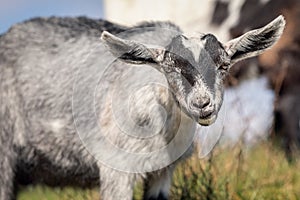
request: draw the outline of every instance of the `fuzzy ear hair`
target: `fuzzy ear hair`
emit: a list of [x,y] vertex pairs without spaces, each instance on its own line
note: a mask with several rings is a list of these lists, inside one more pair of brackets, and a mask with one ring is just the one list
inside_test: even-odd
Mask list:
[[233,64],[241,60],[258,55],[271,47],[278,41],[283,32],[286,23],[283,16],[281,15],[275,19],[264,27],[247,32],[241,36],[235,39],[231,40],[224,45],[226,51],[231,59],[231,63]]
[[109,49],[112,54],[118,58],[126,62],[134,64],[146,64],[157,63],[162,61],[164,56],[164,49],[158,49],[154,48],[152,49],[148,48],[142,44],[129,40],[122,39],[106,31],[104,31],[101,36],[101,39],[104,43]]

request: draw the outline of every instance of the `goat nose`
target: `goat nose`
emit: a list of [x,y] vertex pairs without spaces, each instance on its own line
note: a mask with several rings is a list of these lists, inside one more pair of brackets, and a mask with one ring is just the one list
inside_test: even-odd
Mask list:
[[206,107],[210,104],[210,98],[207,96],[202,96],[204,97],[199,97],[195,99],[192,103],[192,104],[194,107],[202,109]]

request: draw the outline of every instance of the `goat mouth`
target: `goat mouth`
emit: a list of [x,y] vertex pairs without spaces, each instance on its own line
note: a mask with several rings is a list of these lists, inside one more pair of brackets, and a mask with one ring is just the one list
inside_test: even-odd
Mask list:
[[216,121],[217,116],[213,114],[214,115],[211,115],[207,117],[203,118],[199,118],[198,121],[199,124],[203,126],[208,126],[212,124]]

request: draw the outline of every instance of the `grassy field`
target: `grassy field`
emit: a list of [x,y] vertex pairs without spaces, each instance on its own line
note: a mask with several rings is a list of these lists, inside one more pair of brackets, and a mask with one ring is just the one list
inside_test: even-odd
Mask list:
[[[170,199],[175,200],[224,200],[228,199],[239,200],[250,200],[254,199],[261,200],[295,200],[300,199],[300,161],[296,161],[291,164],[286,161],[283,152],[269,143],[265,143],[249,149],[238,146],[228,149],[217,148],[210,157],[204,160],[199,160],[196,154],[186,162],[180,164],[175,173]],[[97,189],[91,190],[84,190],[68,188],[63,189],[42,187],[42,186],[24,188],[18,197],[18,200],[90,200],[98,199]],[[135,199],[141,199],[142,187],[139,183],[135,189]]]

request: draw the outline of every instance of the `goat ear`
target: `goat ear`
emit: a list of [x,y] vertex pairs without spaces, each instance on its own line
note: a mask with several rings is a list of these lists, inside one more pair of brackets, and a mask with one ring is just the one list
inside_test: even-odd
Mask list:
[[129,40],[122,39],[106,31],[104,31],[101,36],[101,38],[104,43],[109,49],[112,54],[123,61],[134,64],[146,64],[157,63],[162,61],[164,57],[164,49],[147,48],[147,47],[142,44]]
[[273,46],[279,39],[283,31],[285,26],[285,22],[284,17],[281,15],[275,19],[271,22],[265,26],[261,28],[247,32],[241,36],[230,41],[224,45],[226,51],[231,59],[231,63],[233,64],[241,60],[258,55]]

